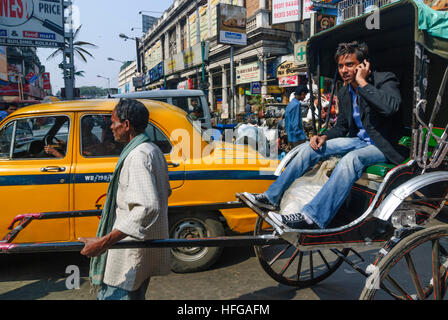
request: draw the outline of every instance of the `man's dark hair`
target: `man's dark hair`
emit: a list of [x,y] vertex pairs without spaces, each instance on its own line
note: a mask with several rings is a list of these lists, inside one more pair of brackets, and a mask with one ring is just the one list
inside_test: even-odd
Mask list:
[[336,63],[338,63],[339,57],[344,56],[348,54],[356,54],[356,58],[360,63],[369,58],[368,50],[368,46],[364,43],[359,43],[356,41],[352,41],[354,42],[346,43],[341,43],[339,44],[335,54],[335,59]]
[[308,86],[303,85],[299,85],[295,90],[295,95],[301,95],[303,92],[308,93],[309,91],[307,87]]
[[122,98],[115,107],[115,111],[117,116],[121,122],[128,120],[138,134],[143,133],[148,125],[149,113],[147,109],[144,104],[134,99],[130,99]]

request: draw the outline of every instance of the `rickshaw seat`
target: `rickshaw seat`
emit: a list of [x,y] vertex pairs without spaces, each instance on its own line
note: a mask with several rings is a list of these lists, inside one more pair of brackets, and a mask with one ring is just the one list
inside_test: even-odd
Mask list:
[[[379,163],[368,167],[363,171],[368,175],[373,175],[378,176],[384,178],[391,169],[395,167],[395,165],[390,163]],[[403,136],[397,143],[410,149],[411,147],[411,137],[407,136]],[[439,137],[442,135],[444,130],[440,128],[433,128],[432,130],[435,135]],[[437,146],[437,142],[432,136],[428,144],[430,148],[434,148]],[[426,135],[427,130],[424,127],[423,132]],[[410,159],[406,159],[404,163],[405,163]],[[430,151],[429,154],[430,156]]]

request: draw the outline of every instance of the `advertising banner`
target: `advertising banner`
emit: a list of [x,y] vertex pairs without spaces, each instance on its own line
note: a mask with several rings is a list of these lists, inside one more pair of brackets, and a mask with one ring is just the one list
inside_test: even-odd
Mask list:
[[311,13],[314,11],[310,8],[314,5],[313,4],[311,0],[303,0],[303,4],[302,15],[303,20],[312,18],[311,17]]
[[192,46],[196,44],[197,42],[197,25],[196,27],[197,19],[197,14],[195,10],[189,17],[188,21],[189,25],[190,35],[189,33],[190,41],[190,45]]
[[218,43],[224,44],[237,45],[247,45],[246,22],[246,8],[244,7],[237,6],[220,3],[217,8],[218,22]]
[[255,62],[253,63],[252,63],[236,67],[236,84],[242,84],[255,82],[259,82],[261,79],[259,62]]
[[46,72],[44,73],[42,73],[43,85],[43,89],[46,90],[51,90],[51,84],[50,77],[50,73]]
[[299,84],[299,76],[297,75],[293,76],[280,77],[278,80],[279,82],[279,87],[291,87],[298,86]]
[[3,81],[7,82],[8,80],[8,73],[7,54],[7,50],[5,46],[0,46],[0,80]]
[[296,22],[301,20],[301,1],[297,0],[272,0],[272,24],[279,24],[291,22]]
[[208,30],[209,30],[208,26],[209,22],[208,7],[208,5],[205,5],[201,7],[199,11],[200,19],[200,37],[201,41],[205,40],[209,38]]
[[0,44],[6,45],[23,46],[48,47],[59,47],[64,45],[64,13],[63,0],[0,0]]

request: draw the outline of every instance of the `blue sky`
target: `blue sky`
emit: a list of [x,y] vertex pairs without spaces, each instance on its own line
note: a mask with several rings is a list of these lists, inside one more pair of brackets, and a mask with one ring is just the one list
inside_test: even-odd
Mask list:
[[[171,6],[174,0],[128,0],[124,1],[114,0],[74,0],[74,4],[79,10],[79,21],[82,26],[78,39],[96,44],[98,48],[89,50],[95,58],[89,58],[87,63],[75,58],[76,69],[85,71],[85,77],[79,77],[76,81],[76,86],[92,86],[107,87],[107,80],[96,76],[99,75],[110,78],[111,86],[116,88],[118,84],[118,74],[121,63],[106,60],[110,57],[123,61],[136,59],[135,41],[125,41],[117,36],[122,32],[130,37],[142,36],[142,29],[130,30],[134,27],[138,29],[142,27],[140,11],[144,10],[162,12]],[[38,55],[41,61],[46,67],[46,71],[51,73],[51,80],[54,94],[64,85],[61,71],[57,65],[62,62],[62,56],[47,61],[47,58],[55,49],[39,48]],[[162,14],[145,12],[143,13],[158,17]]]

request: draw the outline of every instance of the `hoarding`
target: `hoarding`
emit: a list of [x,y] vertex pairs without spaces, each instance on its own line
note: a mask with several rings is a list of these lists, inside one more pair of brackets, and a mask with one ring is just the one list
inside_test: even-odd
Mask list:
[[43,89],[46,90],[51,90],[50,73],[46,72],[44,73],[42,73],[43,85]]
[[255,62],[253,63],[252,63],[236,67],[236,84],[242,84],[246,83],[259,82],[261,79],[259,62]]
[[301,20],[301,1],[297,0],[272,0],[272,24],[279,24],[291,22],[296,22]]
[[8,73],[7,54],[7,50],[5,46],[0,46],[0,80],[3,81],[7,82],[8,80]]
[[303,20],[312,18],[311,17],[311,13],[314,11],[310,8],[314,5],[313,4],[311,0],[303,0],[302,18]]
[[247,45],[246,22],[246,8],[244,7],[237,6],[220,3],[217,8],[218,24],[217,22],[218,30],[218,43],[224,44],[237,45]]
[[48,47],[59,47],[64,45],[64,11],[63,0],[0,0],[0,44],[6,45],[23,46]]

